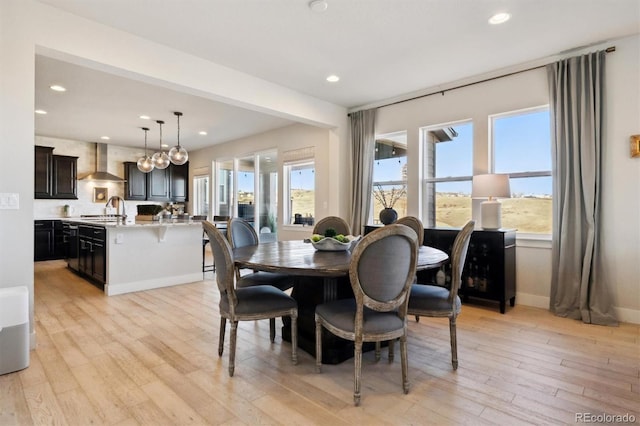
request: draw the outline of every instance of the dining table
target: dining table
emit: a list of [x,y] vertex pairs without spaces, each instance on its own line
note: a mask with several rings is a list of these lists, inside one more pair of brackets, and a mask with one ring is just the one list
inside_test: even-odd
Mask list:
[[[313,245],[302,240],[291,240],[265,243],[237,248],[233,250],[234,262],[237,267],[258,271],[273,272],[290,275],[295,278],[291,295],[298,302],[298,347],[315,356],[315,307],[319,304],[339,299],[354,297],[349,280],[349,268],[351,260],[351,250],[335,251],[324,251],[316,250]],[[322,341],[322,361],[327,364],[336,364],[353,357],[353,342],[342,339],[323,330]],[[428,246],[420,246],[418,252],[417,271],[438,268],[449,261],[449,257],[444,251]],[[282,332],[283,339],[290,342],[290,328],[288,324],[289,319],[285,317]]]

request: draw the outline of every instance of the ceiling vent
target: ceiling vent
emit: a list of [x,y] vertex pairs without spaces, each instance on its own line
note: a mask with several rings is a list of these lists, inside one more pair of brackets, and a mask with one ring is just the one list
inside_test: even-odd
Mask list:
[[100,143],[96,143],[96,171],[82,178],[82,180],[107,181],[116,182],[125,182],[125,180],[107,171],[108,157],[107,144]]

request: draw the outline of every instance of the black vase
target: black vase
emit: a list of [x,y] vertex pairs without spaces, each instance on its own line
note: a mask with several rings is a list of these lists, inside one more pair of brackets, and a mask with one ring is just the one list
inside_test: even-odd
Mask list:
[[397,220],[398,216],[396,211],[392,208],[383,208],[380,212],[379,217],[380,221],[385,225],[391,224],[395,222]]

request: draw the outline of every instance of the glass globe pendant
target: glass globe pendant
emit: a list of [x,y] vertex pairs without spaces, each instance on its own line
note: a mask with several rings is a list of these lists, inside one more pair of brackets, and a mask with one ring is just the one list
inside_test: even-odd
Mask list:
[[177,117],[177,145],[171,148],[169,152],[169,158],[171,162],[176,165],[182,165],[186,163],[188,159],[188,153],[180,144],[180,116],[182,116],[182,112],[173,112]]
[[160,150],[152,155],[152,160],[155,168],[160,169],[165,169],[169,166],[170,162],[169,156],[163,151],[162,142],[162,126],[165,122],[161,120],[155,121],[159,124],[160,134]]
[[142,129],[145,133],[145,150],[144,157],[139,158],[137,162],[137,166],[140,171],[144,173],[150,173],[154,168],[154,164],[152,159],[148,156],[147,151],[147,133],[150,128],[143,127]]

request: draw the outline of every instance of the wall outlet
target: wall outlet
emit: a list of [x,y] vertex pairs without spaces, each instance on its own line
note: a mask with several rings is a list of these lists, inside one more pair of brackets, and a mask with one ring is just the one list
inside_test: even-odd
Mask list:
[[124,242],[124,234],[122,233],[118,233],[116,234],[115,243],[118,244],[123,244]]
[[19,209],[19,193],[0,193],[0,209],[15,209],[15,210]]

